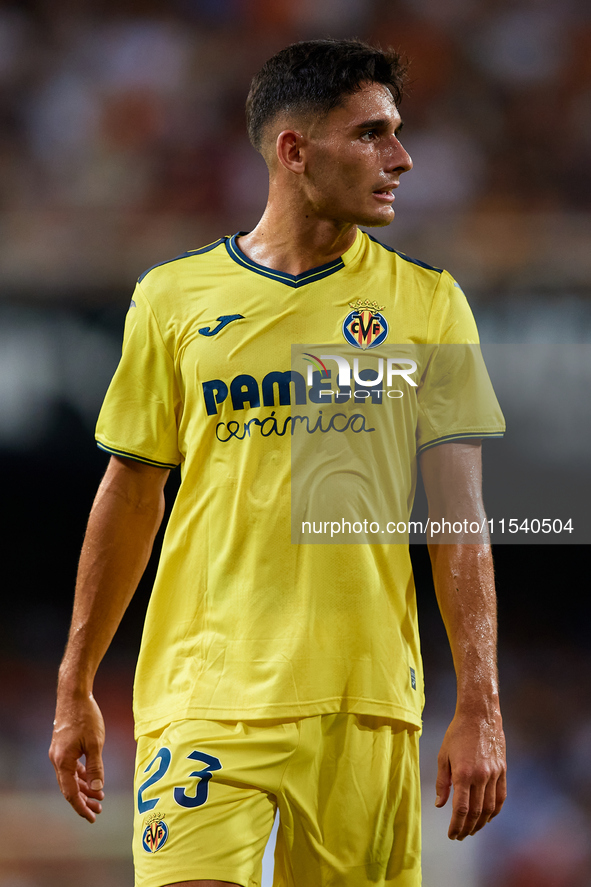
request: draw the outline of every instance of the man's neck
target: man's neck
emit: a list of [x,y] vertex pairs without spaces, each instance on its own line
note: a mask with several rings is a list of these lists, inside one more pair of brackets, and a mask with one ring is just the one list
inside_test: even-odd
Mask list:
[[281,206],[270,199],[264,213],[256,227],[248,234],[239,238],[238,245],[249,258],[268,268],[295,276],[325,264],[338,258],[351,247],[356,237],[357,227],[351,223],[336,223],[326,219],[315,218],[313,213],[298,211],[288,205]]

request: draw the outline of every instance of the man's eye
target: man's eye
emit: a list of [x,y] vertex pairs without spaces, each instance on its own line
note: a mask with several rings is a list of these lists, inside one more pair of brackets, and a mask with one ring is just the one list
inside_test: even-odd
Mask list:
[[367,141],[371,141],[375,138],[377,134],[375,130],[369,130],[364,133],[363,132],[362,138]]

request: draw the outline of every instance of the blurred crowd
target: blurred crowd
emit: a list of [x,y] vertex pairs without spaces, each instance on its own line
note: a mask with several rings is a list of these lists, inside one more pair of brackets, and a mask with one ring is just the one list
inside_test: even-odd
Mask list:
[[[5,603],[0,690],[0,798],[14,827],[16,795],[52,797],[57,790],[47,757],[57,663],[66,631],[77,549],[90,499],[75,513],[73,487],[95,489],[92,434],[97,408],[118,356],[123,312],[136,276],[147,266],[256,223],[266,198],[266,169],[246,138],[243,109],[249,82],[266,58],[290,42],[309,38],[355,36],[402,50],[410,60],[410,83],[402,107],[404,142],[415,162],[396,196],[397,220],[377,236],[420,258],[449,268],[471,293],[497,296],[476,305],[483,341],[588,341],[591,324],[591,3],[584,0],[97,0],[0,0],[0,457],[10,482],[5,507],[15,540],[15,571]],[[522,626],[514,626],[512,647],[501,652],[503,698],[509,745],[510,796],[503,814],[475,839],[479,872],[471,887],[591,887],[591,672],[587,629],[568,647],[557,621],[551,643],[537,643],[525,617]],[[128,792],[133,762],[130,712],[131,666],[113,661],[101,670],[97,692],[108,720],[107,758],[112,787]],[[453,707],[453,676],[438,664],[429,687],[423,753],[431,761]],[[0,887],[63,887],[63,872],[51,880],[41,858],[38,875],[4,874],[10,841],[0,846]],[[584,593],[567,554],[556,575],[547,577],[571,604]],[[540,606],[540,589],[512,577],[500,594],[524,600],[523,613]],[[39,297],[50,297],[53,305],[30,306]],[[21,594],[35,605],[21,611]],[[82,875],[71,883],[95,884]]]
[[[410,85],[403,107],[405,143],[413,157],[416,170],[404,179],[397,205],[412,230],[437,213],[458,213],[467,219],[459,233],[477,231],[477,240],[491,240],[483,214],[578,214],[591,211],[591,8],[585,0],[299,0],[119,0],[16,0],[0,6],[0,223],[5,231],[4,280],[13,287],[87,281],[93,270],[100,285],[120,283],[123,258],[111,276],[104,270],[125,246],[133,254],[166,250],[191,232],[193,243],[182,242],[176,252],[255,223],[266,196],[266,171],[261,158],[247,145],[243,106],[250,78],[268,56],[291,41],[326,36],[358,36],[401,49],[410,61]],[[501,245],[510,266],[522,226],[516,221]],[[560,251],[564,229],[544,233]]]

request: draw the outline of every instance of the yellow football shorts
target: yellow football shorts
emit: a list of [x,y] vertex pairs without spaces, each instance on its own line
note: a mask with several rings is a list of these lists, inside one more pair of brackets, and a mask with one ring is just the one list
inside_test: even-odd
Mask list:
[[134,850],[137,887],[162,887],[179,881],[209,879],[256,887],[261,884],[262,858],[278,807],[280,819],[275,855],[273,887],[420,887],[420,800],[418,732],[380,718],[347,714],[328,714],[285,722],[217,722],[206,720],[178,721],[139,739],[136,764]]

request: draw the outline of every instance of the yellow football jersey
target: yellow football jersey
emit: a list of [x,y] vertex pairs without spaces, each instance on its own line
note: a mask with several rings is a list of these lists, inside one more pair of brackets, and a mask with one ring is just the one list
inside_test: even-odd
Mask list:
[[[382,344],[477,343],[477,330],[463,292],[447,272],[412,260],[359,231],[353,244],[339,259],[295,277],[253,263],[239,248],[236,234],[152,268],[139,279],[127,317],[121,361],[106,396],[97,427],[97,444],[108,452],[165,467],[181,464],[182,481],[165,536],[159,567],[148,610],[136,676],[134,704],[138,736],[180,718],[243,719],[285,719],[339,711],[387,717],[420,727],[423,691],[414,584],[407,545],[293,543],[291,529],[292,441],[336,438],[370,437],[369,407],[379,410],[379,397],[364,401],[352,396],[342,410],[337,395],[317,391],[328,377],[315,361],[326,351],[308,346],[310,372],[293,370],[292,347],[319,343],[337,353],[365,359]],[[404,447],[383,455],[411,506],[418,450],[442,440],[501,434],[505,427],[497,403],[488,396],[451,416],[421,421],[416,410],[405,408]]]

